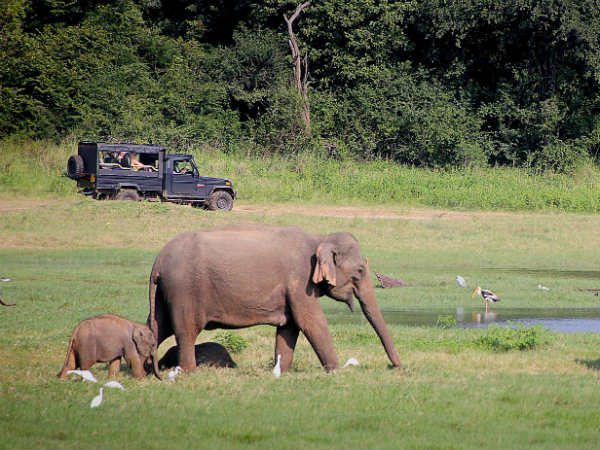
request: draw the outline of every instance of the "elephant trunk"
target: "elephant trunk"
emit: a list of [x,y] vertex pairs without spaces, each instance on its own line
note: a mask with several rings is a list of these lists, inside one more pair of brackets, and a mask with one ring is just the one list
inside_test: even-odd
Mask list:
[[366,276],[359,291],[357,291],[357,296],[363,312],[365,316],[379,337],[393,366],[401,368],[401,363],[398,355],[396,351],[390,334],[381,312],[377,303],[372,282],[369,276]]
[[153,373],[156,377],[157,378],[162,381],[162,379],[159,374],[158,363],[157,350],[156,346],[152,351],[151,355],[152,363],[152,369]]

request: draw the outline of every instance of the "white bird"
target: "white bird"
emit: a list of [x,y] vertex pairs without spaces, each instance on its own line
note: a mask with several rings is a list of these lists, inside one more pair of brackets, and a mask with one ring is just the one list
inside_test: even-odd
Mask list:
[[280,366],[281,354],[278,354],[277,357],[277,362],[273,370],[273,373],[276,378],[279,378],[281,375],[281,368]]
[[93,398],[91,402],[90,407],[93,408],[97,407],[102,403],[103,397],[103,388],[101,387],[98,395]]
[[496,302],[500,301],[500,298],[495,294],[491,291],[479,288],[481,286],[477,286],[472,296],[473,298],[477,295],[481,296],[485,301],[486,307],[486,313],[489,312],[489,301]]
[[184,370],[179,366],[176,366],[173,370],[169,371],[167,375],[167,380],[171,382],[175,381],[176,376]]
[[68,369],[67,374],[74,374],[79,376],[85,381],[93,382],[97,382],[97,380],[93,374],[88,370],[69,370]]
[[121,390],[125,390],[125,389],[119,382],[115,381],[110,381],[104,384],[105,387],[121,389]]
[[0,282],[10,282],[11,280],[10,278],[0,277]]
[[463,288],[467,287],[467,284],[463,277],[462,278],[459,274],[458,276],[457,274],[456,279],[458,286]]
[[354,366],[358,366],[359,364],[357,360],[355,358],[351,357],[352,358],[349,358],[342,368],[344,368],[350,365]]
[[548,291],[549,291],[549,288],[546,287],[541,285],[542,284],[538,284],[537,287],[539,290]]

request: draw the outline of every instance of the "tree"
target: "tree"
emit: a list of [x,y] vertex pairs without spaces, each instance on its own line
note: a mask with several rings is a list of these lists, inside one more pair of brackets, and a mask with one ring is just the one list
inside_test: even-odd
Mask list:
[[309,136],[311,133],[310,106],[308,95],[308,87],[310,83],[309,79],[308,64],[308,53],[305,53],[304,58],[302,58],[292,27],[294,22],[302,10],[309,6],[311,2],[305,2],[297,7],[295,12],[289,20],[285,14],[283,16],[288,28],[289,40],[288,42],[292,52],[293,67],[295,86],[300,98],[300,110],[301,118],[305,125],[305,131]]

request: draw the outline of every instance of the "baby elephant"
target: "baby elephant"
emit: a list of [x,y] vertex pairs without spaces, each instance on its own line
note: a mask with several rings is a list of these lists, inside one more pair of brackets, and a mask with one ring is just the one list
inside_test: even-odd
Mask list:
[[86,371],[97,362],[109,362],[109,378],[117,378],[120,370],[122,356],[131,368],[134,377],[140,379],[152,370],[155,376],[160,379],[157,364],[157,349],[155,337],[151,330],[145,325],[114,315],[107,314],[93,317],[84,320],[76,327],[70,340],[64,364],[57,377],[63,379],[68,378],[67,371],[79,368]]
[[[208,342],[195,345],[195,357],[197,366],[204,364],[204,365],[222,368],[224,367],[233,368],[237,367],[236,363],[233,361],[225,347],[215,342]],[[159,361],[158,365],[161,370],[168,368],[178,366],[178,346],[172,346]]]

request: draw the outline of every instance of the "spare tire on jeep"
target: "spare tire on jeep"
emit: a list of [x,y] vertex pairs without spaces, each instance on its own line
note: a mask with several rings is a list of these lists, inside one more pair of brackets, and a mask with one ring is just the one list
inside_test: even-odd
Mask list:
[[82,177],[84,173],[84,163],[83,158],[79,155],[71,155],[68,160],[67,167],[67,173],[69,177],[76,180]]

